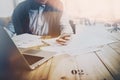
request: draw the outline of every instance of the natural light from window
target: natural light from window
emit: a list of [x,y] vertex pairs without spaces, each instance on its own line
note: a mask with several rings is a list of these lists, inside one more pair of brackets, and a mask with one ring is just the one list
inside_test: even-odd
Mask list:
[[112,21],[120,19],[120,5],[119,7],[120,0],[62,0],[64,4],[64,6],[66,10],[66,11],[69,15],[73,17],[73,16],[79,18],[80,16],[80,18],[82,17],[95,19],[108,21]]

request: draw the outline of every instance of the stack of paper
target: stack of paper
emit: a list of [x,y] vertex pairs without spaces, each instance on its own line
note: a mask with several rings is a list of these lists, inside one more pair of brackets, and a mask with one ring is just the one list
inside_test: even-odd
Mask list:
[[23,34],[15,36],[12,38],[17,47],[22,48],[28,48],[41,45],[43,44],[40,39],[40,36],[38,36],[30,34],[24,33],[26,34]]

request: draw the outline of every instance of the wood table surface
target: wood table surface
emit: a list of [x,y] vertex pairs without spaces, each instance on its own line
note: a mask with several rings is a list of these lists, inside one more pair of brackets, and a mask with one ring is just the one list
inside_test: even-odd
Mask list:
[[10,61],[9,65],[7,65],[7,67],[0,68],[2,72],[2,74],[0,71],[0,80],[120,80],[120,38],[119,38],[115,36],[119,34],[113,35],[114,34],[110,35],[117,40],[116,42],[104,45],[102,48],[96,51],[86,52],[88,53],[81,53],[76,55],[72,55],[66,54],[57,55],[47,61],[35,69],[34,70],[30,70],[25,67],[22,63],[22,61],[16,58],[15,59]]

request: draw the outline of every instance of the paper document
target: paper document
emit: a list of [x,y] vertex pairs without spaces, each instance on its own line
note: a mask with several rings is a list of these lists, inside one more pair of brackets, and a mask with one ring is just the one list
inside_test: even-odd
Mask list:
[[36,46],[43,45],[43,43],[41,41],[40,36],[33,35],[31,34],[26,33],[24,34],[23,34],[15,36],[12,38],[17,47],[22,48],[28,48]]
[[63,46],[59,44],[57,44],[55,39],[49,39],[44,41],[49,44],[51,45],[46,47],[40,48],[42,49],[50,51],[52,51],[60,53],[76,54],[78,54],[86,52],[95,51],[100,49],[102,45],[103,45],[114,42],[114,41],[109,39],[109,38],[104,37],[104,35],[100,36],[97,35],[92,33],[93,32],[88,33],[90,32],[85,33],[87,32],[83,33],[79,34],[81,35],[74,35],[70,41],[68,41],[68,44],[64,46]]

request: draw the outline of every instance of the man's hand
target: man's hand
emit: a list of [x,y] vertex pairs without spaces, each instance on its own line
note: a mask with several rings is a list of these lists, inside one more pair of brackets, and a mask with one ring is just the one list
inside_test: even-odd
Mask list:
[[57,40],[56,38],[56,42],[59,44],[63,45],[67,45],[68,42],[71,38],[71,34],[63,34],[59,36]]

